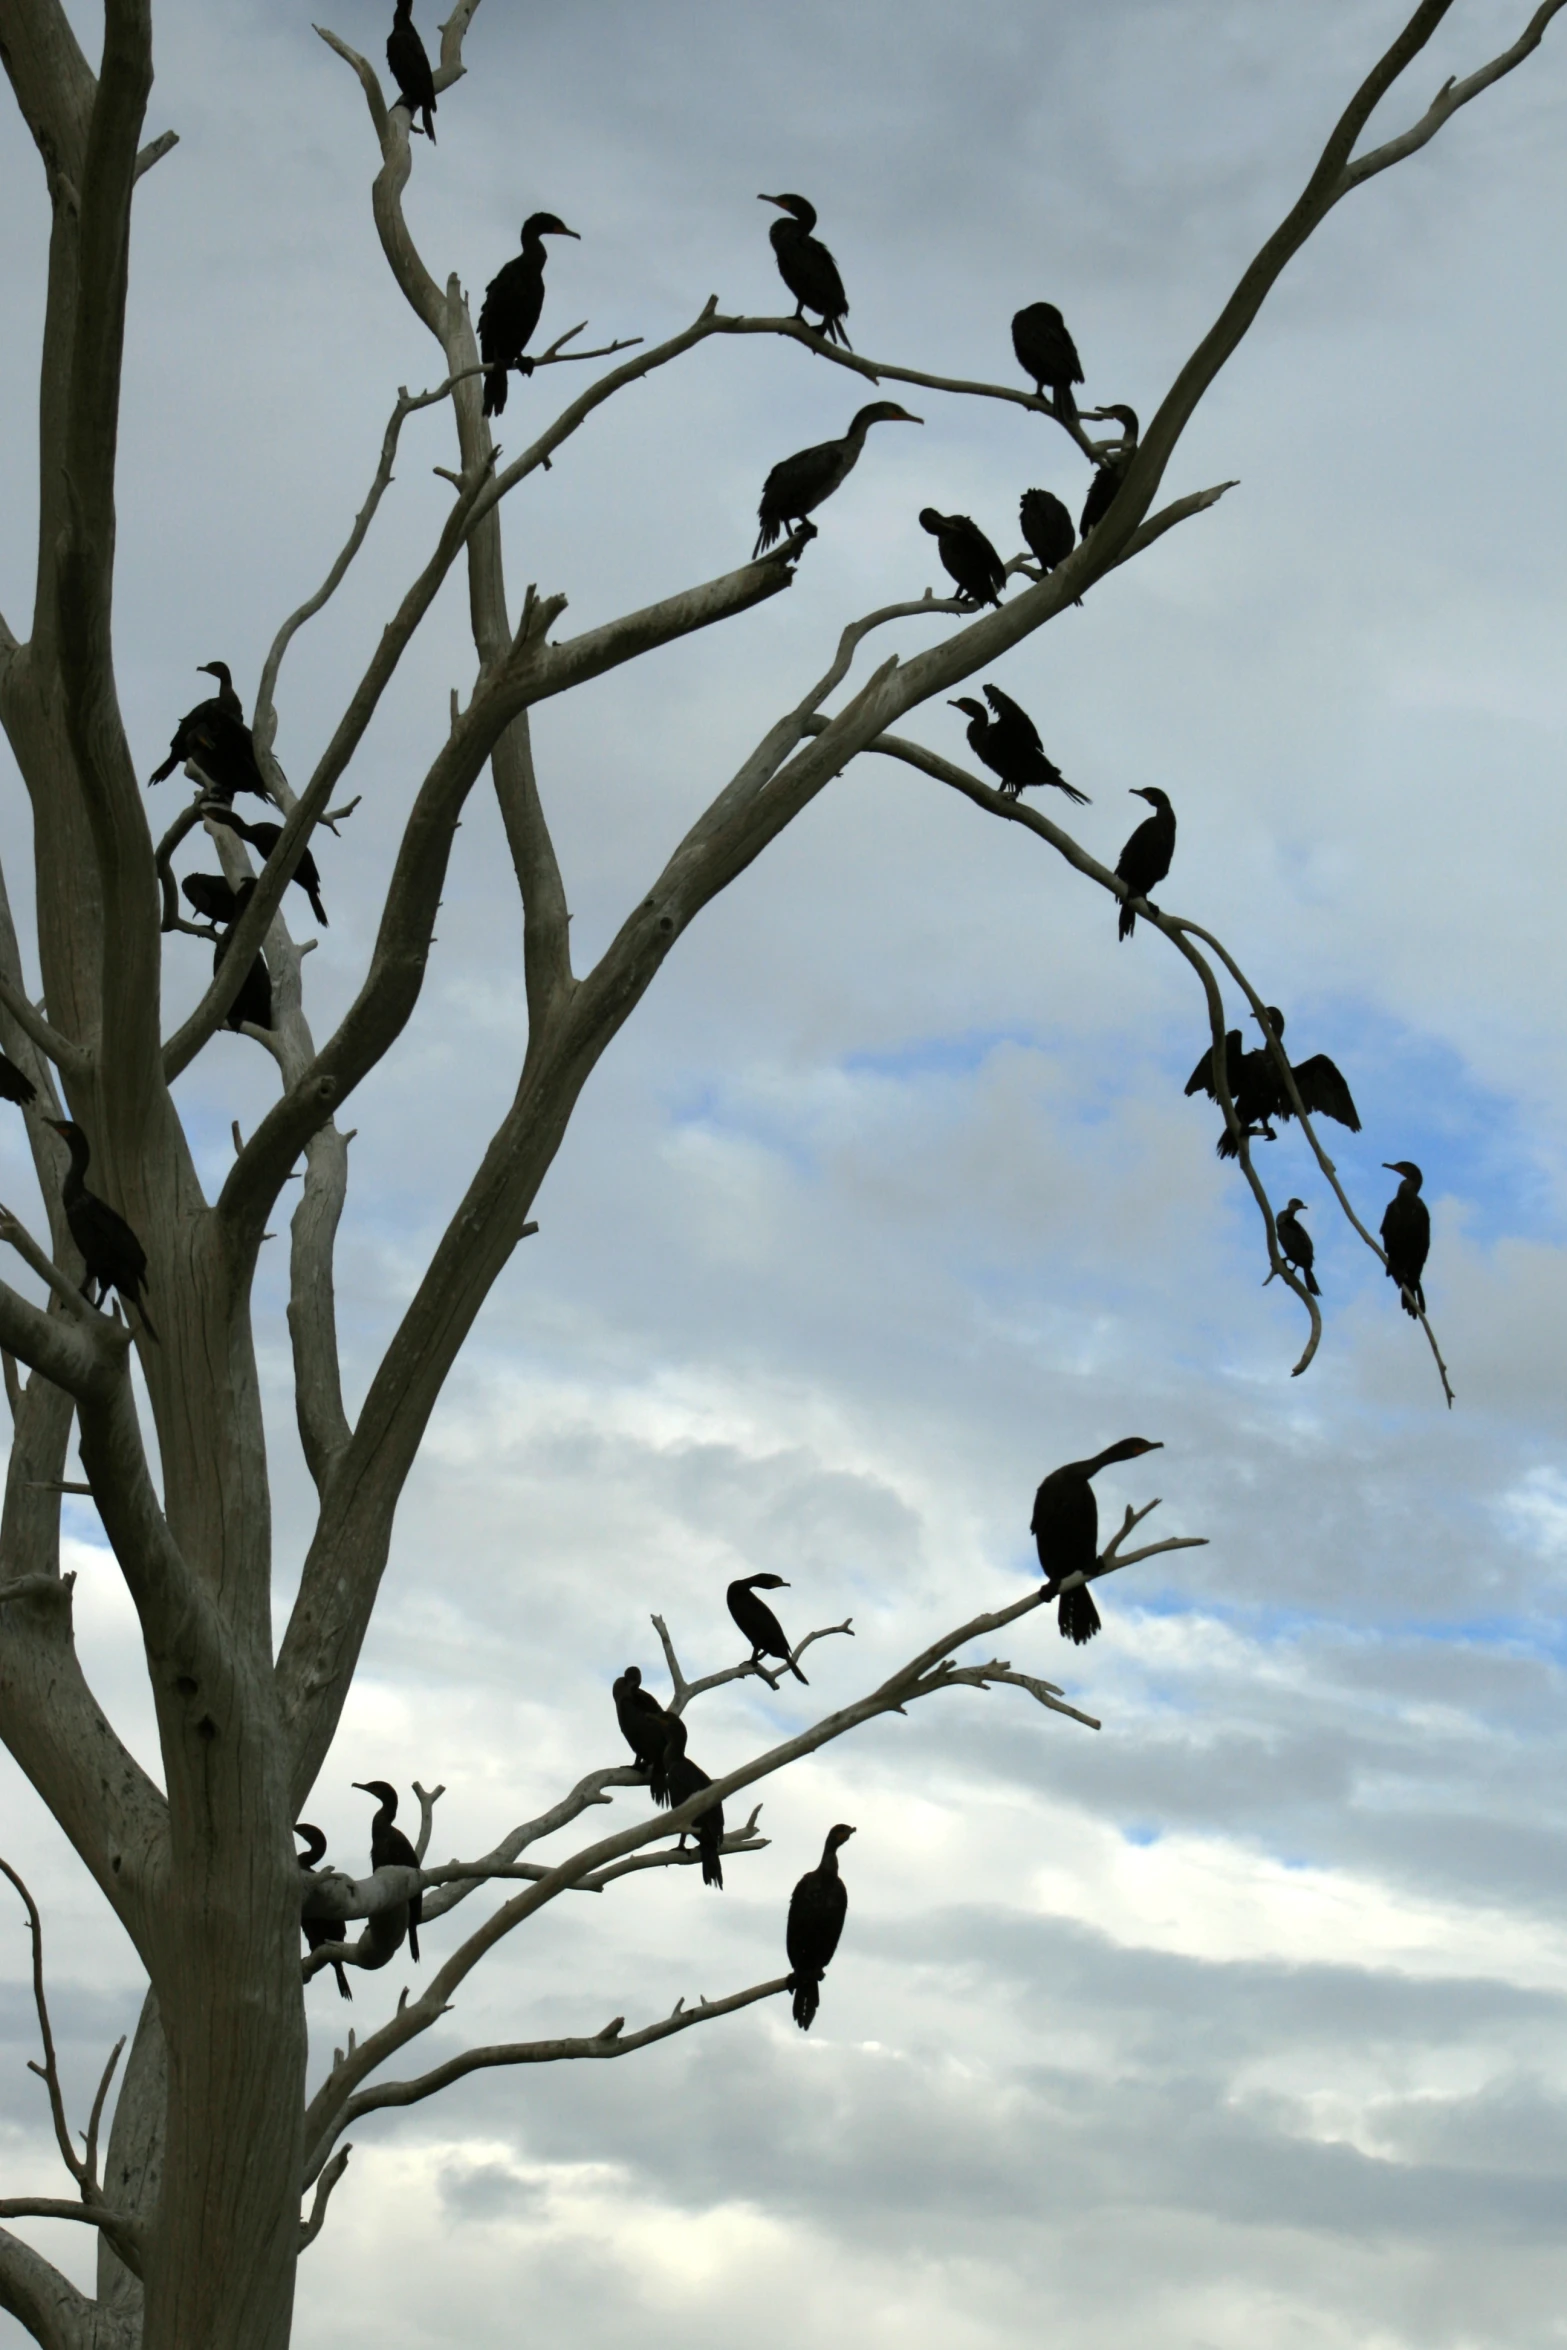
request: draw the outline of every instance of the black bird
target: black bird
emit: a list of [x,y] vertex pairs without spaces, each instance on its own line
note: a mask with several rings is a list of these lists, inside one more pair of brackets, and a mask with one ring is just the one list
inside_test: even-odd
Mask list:
[[[295,1823],[293,1833],[304,1842],[305,1849],[297,1855],[299,1867],[305,1873],[314,1872],[324,1856],[328,1840],[322,1830],[311,1823]],[[341,1926],[337,1922],[304,1916],[300,1919],[307,1947],[312,1951],[326,1944],[338,1943],[344,1938]],[[335,1959],[331,1962],[341,1997],[351,2000],[353,1995],[341,1961]]]
[[629,1665],[611,1687],[620,1727],[639,1764],[648,1771],[652,1798],[658,1806],[670,1805],[669,1773],[672,1760],[684,1754],[687,1732],[683,1719],[666,1711],[641,1684],[640,1668]]
[[523,354],[540,318],[544,297],[545,237],[556,235],[578,238],[554,214],[541,212],[531,215],[522,226],[520,254],[505,265],[487,287],[479,319],[479,344],[486,369],[483,410],[486,417],[504,412],[508,388],[508,370],[515,368],[524,375],[532,374],[534,362]]
[[[1093,1458],[1066,1464],[1050,1473],[1037,1490],[1031,1522],[1041,1568],[1048,1583],[1055,1584],[1077,1571],[1090,1575],[1097,1561],[1097,1504],[1090,1480],[1103,1468],[1163,1447],[1160,1442],[1131,1437],[1110,1446]],[[1059,1633],[1079,1646],[1087,1643],[1101,1628],[1101,1620],[1086,1582],[1061,1595],[1058,1608]]]
[[1033,379],[1038,396],[1049,387],[1057,414],[1064,419],[1075,419],[1077,410],[1072,387],[1084,380],[1079,356],[1059,308],[1041,300],[1016,312],[1011,323],[1014,352],[1025,374]]
[[412,22],[412,0],[395,0],[394,23],[386,48],[388,65],[398,87],[399,101],[409,110],[411,128],[418,129],[418,118],[422,113],[424,134],[435,143],[433,117],[437,103],[430,62],[419,33]]
[[[373,1871],[389,1865],[419,1869],[420,1863],[414,1847],[404,1833],[394,1825],[399,1800],[396,1790],[385,1782],[354,1782],[356,1789],[373,1794],[379,1806],[371,1825],[371,1863]],[[409,1951],[414,1962],[419,1963],[418,1929],[422,1919],[422,1888],[415,1891],[407,1905]]]
[[797,194],[787,193],[777,196],[762,194],[758,199],[780,208],[788,217],[772,224],[768,234],[782,279],[797,303],[795,317],[802,320],[807,309],[820,314],[822,337],[851,349],[844,322],[850,306],[835,261],[826,246],[812,234],[819,216],[808,200]]
[[[263,955],[258,951],[226,1016],[225,1026],[237,1032],[246,1022],[269,1031],[274,1024],[270,975]],[[235,907],[234,920],[215,943],[213,964],[214,976],[221,969],[232,943],[235,926],[248,905],[257,883],[252,879],[241,884],[233,892]]]
[[999,604],[1006,577],[1005,566],[996,549],[971,518],[963,515],[943,515],[933,508],[925,508],[919,514],[920,525],[937,539],[938,552],[943,565],[962,593],[977,604]]
[[758,511],[760,530],[753,552],[753,559],[781,537],[790,523],[800,524],[810,536],[816,531],[805,519],[840,487],[859,460],[870,426],[881,421],[924,422],[892,402],[880,401],[859,409],[842,439],[811,446],[774,465],[766,478]]
[[1079,523],[1080,535],[1085,539],[1108,511],[1137,451],[1139,424],[1136,412],[1128,406],[1118,405],[1105,409],[1104,414],[1117,420],[1124,430],[1121,443],[1096,461],[1096,472],[1089,488]]
[[1128,896],[1122,901],[1117,934],[1123,941],[1131,936],[1135,928],[1134,900],[1147,899],[1149,891],[1167,876],[1173,857],[1176,834],[1176,815],[1166,794],[1156,787],[1131,787],[1134,796],[1146,798],[1155,813],[1141,823],[1127,840],[1115,870],[1117,877],[1127,884]]
[[1276,1220],[1275,1229],[1280,1253],[1288,1265],[1299,1272],[1309,1293],[1314,1296],[1320,1295],[1320,1288],[1313,1271],[1314,1245],[1311,1237],[1298,1220],[1298,1213],[1305,1210],[1307,1204],[1297,1198],[1291,1198]]
[[1069,510],[1055,493],[1037,487],[1025,490],[1020,501],[1020,526],[1026,543],[1043,571],[1050,573],[1072,552],[1076,542],[1076,533]]
[[[1236,1101],[1241,1088],[1245,1051],[1244,1035],[1240,1029],[1231,1029],[1225,1036],[1225,1076],[1232,1103]],[[1215,1075],[1215,1049],[1211,1046],[1202,1057],[1185,1085],[1184,1092],[1189,1098],[1201,1090],[1216,1102],[1219,1098]]]
[[195,873],[182,879],[181,889],[194,912],[211,922],[221,925],[233,924],[239,911],[235,889],[222,875]]
[[752,1643],[752,1663],[764,1655],[781,1660],[802,1684],[808,1685],[807,1678],[793,1660],[790,1645],[775,1614],[757,1595],[759,1589],[789,1588],[786,1580],[770,1573],[736,1580],[729,1584],[726,1595],[729,1612],[743,1636]]
[[1426,1312],[1422,1276],[1429,1249],[1431,1233],[1429,1210],[1420,1195],[1423,1178],[1421,1169],[1412,1162],[1385,1162],[1388,1171],[1398,1172],[1402,1179],[1396,1195],[1386,1208],[1380,1230],[1386,1256],[1386,1274],[1398,1284],[1404,1311],[1417,1319]]
[[85,1176],[90,1160],[90,1144],[83,1129],[72,1121],[49,1118],[44,1121],[65,1139],[71,1162],[62,1186],[62,1202],[69,1230],[86,1267],[80,1290],[91,1302],[100,1303],[112,1287],[128,1305],[134,1305],[149,1336],[161,1344],[141,1294],[146,1281],[147,1261],[144,1249],[129,1225],[112,1207],[85,1187]]
[[[687,1832],[694,1836],[700,1852],[704,1885],[723,1890],[721,1851],[724,1832],[724,1811],[719,1801],[701,1810],[681,1833],[680,1846],[684,1848]],[[672,1806],[679,1806],[711,1784],[710,1776],[684,1753],[683,1749],[671,1756],[668,1767],[669,1801]]]
[[[1228,1043],[1227,1075],[1237,1117],[1248,1138],[1276,1140],[1275,1121],[1288,1122],[1296,1114],[1267,1041],[1251,1052],[1239,1052],[1240,1031],[1232,1031]],[[1357,1133],[1361,1124],[1347,1084],[1334,1061],[1319,1053],[1290,1069],[1307,1114],[1329,1116]],[[1212,1094],[1211,1052],[1199,1064],[1186,1088],[1189,1094],[1201,1088]],[[1216,1146],[1220,1157],[1238,1157],[1238,1141],[1226,1127]],[[1281,1040],[1285,1026],[1284,1015],[1277,1007],[1267,1007],[1267,1023]]]
[[257,761],[251,731],[244,721],[243,708],[226,663],[215,661],[197,666],[218,679],[219,691],[184,715],[172,739],[169,755],[149,779],[150,785],[164,781],[181,763],[195,763],[207,778],[213,794],[230,801],[236,791],[248,791],[276,804],[275,795],[264,780]]
[[[231,811],[213,807],[210,812],[210,819],[225,825],[257,850],[264,863],[269,860],[282,836],[283,826],[274,822],[246,823]],[[316,919],[324,926],[330,926],[320,892],[320,874],[312,853],[305,848],[290,879],[305,891]]]
[[857,1831],[851,1826],[839,1824],[829,1829],[820,1864],[800,1878],[791,1895],[786,1928],[786,1952],[791,1970],[792,2012],[799,2029],[808,2030],[818,2011],[822,1978],[837,1948],[846,1918],[847,1893],[838,1868],[838,1849]]
[[1085,805],[1089,797],[1068,783],[1046,754],[1032,719],[1017,703],[999,689],[987,684],[983,690],[995,716],[988,715],[980,702],[968,696],[949,702],[968,716],[967,739],[975,755],[998,777],[1003,797],[1016,798],[1023,789],[1048,785],[1062,790],[1072,801]]
[[4,1099],[25,1107],[36,1099],[36,1087],[23,1071],[0,1051],[0,1099]]

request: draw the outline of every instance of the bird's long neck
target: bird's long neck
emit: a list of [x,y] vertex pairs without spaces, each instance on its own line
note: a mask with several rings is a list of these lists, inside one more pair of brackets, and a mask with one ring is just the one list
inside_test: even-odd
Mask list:
[[85,1175],[90,1159],[90,1147],[83,1136],[77,1133],[67,1137],[70,1165],[62,1186],[62,1196],[67,1202],[80,1196],[85,1188]]
[[834,1878],[839,1877],[838,1847],[830,1837],[825,1845],[820,1870],[822,1875]]
[[1086,1478],[1091,1478],[1106,1466],[1129,1457],[1124,1450],[1122,1443],[1116,1442],[1091,1459],[1073,1465],[1077,1472]]

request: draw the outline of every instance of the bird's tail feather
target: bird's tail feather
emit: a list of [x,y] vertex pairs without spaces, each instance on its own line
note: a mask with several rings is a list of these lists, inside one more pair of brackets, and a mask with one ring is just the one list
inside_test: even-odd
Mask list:
[[1312,1270],[1308,1267],[1303,1270],[1303,1278],[1309,1294],[1316,1296],[1321,1296],[1320,1286],[1317,1281]]
[[792,2015],[800,2030],[808,2031],[819,2009],[821,1975],[796,1971],[793,1980]]
[[788,1661],[789,1669],[796,1679],[803,1685],[809,1686],[808,1679],[795,1661],[791,1657]]
[[1077,1586],[1061,1595],[1058,1608],[1058,1625],[1061,1635],[1077,1645],[1085,1645],[1101,1630],[1101,1619],[1088,1587]]
[[722,1891],[724,1883],[719,1849],[716,1843],[703,1843],[702,1848],[702,1872],[704,1885]]
[[1123,902],[1119,919],[1118,934],[1120,939],[1125,940],[1133,934],[1136,922],[1136,915],[1129,900]]
[[340,1997],[352,2001],[353,1994],[345,1973],[342,1961],[332,1961]]

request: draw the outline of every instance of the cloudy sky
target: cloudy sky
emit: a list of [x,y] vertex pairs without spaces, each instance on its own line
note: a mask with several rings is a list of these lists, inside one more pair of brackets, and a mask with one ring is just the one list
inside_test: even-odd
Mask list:
[[[480,1851],[618,1750],[608,1683],[635,1657],[658,1685],[650,1611],[667,1615],[689,1670],[733,1662],[730,1575],[787,1576],[794,1631],[853,1615],[857,1636],[813,1651],[810,1692],[718,1693],[693,1715],[692,1745],[711,1770],[858,1693],[944,1628],[1026,1589],[1039,1476],[1130,1431],[1166,1449],[1101,1481],[1102,1503],[1164,1498],[1154,1529],[1205,1537],[1107,1587],[1104,1636],[1068,1654],[1041,1617],[1013,1661],[1061,1680],[1102,1732],[1046,1717],[1018,1693],[960,1694],[836,1748],[765,1791],[768,1850],[734,1861],[720,1898],[691,1872],[558,1905],[466,1991],[440,2045],[633,2024],[780,1969],[789,1888],[848,1818],[849,1929],[807,2041],[779,2005],[621,2064],[492,2077],[360,2133],[323,2240],[305,2257],[297,2340],[792,2350],[804,2339],[1001,2350],[1027,2330],[1108,2350],[1532,2350],[1561,2342],[1567,2188],[1567,1903],[1563,1901],[1562,116],[1567,35],[1337,214],[1292,268],[1189,432],[1167,482],[1242,486],[1006,660],[999,678],[1077,785],[1079,838],[1111,859],[1158,782],[1180,815],[1169,904],[1213,927],[1354,1088],[1359,1136],[1328,1130],[1350,1196],[1373,1227],[1408,1155],[1426,1168],[1436,1230],[1429,1293],[1459,1408],[1297,1139],[1263,1153],[1275,1194],[1310,1206],[1327,1336],[1316,1365],[1214,1130],[1181,1094],[1205,1021],[1191,975],[1017,829],[919,777],[851,770],[684,941],[593,1081],[520,1251],[484,1314],[406,1495],[384,1605],[312,1813],[362,1866],[365,1800],[351,1780],[444,1781],[435,1848]],[[857,347],[909,365],[1012,381],[1007,324],[1021,303],[1061,303],[1083,352],[1089,398],[1148,414],[1268,229],[1401,9],[1389,0],[486,0],[468,75],[417,149],[408,216],[436,276],[473,290],[513,251],[521,217],[557,210],[582,235],[552,250],[547,323],[671,332],[710,294],[753,313],[779,308],[760,187],[813,196],[851,293]],[[181,146],[142,184],[126,385],[119,620],[122,703],[145,772],[200,689],[194,666],[228,657],[247,697],[279,617],[313,587],[349,527],[398,386],[439,380],[438,356],[389,284],[367,207],[371,134],[352,76],[275,0],[163,0],[150,126]],[[787,596],[537,717],[541,780],[568,877],[580,969],[644,892],[669,845],[785,703],[822,668],[845,619],[938,582],[920,505],[971,511],[1011,552],[1024,485],[1078,502],[1086,468],[1060,435],[1018,410],[921,393],[921,430],[873,441]],[[860,388],[803,351],[759,339],[716,345],[626,396],[535,479],[508,515],[514,602],[530,580],[569,596],[573,630],[731,565],[768,465],[843,428]],[[355,1395],[509,1094],[523,1002],[514,905],[494,810],[477,794],[460,839],[429,983],[396,1064],[357,1098],[340,1314]],[[456,586],[413,649],[356,769],[364,803],[320,854],[331,924],[306,968],[322,1034],[363,969],[402,813],[472,671]],[[440,412],[419,416],[362,564],[290,658],[279,754],[298,778],[415,564],[451,457]],[[4,1848],[44,1898],[65,2065],[78,2112],[139,1987],[128,1952],[29,1791],[0,1763]],[[0,142],[0,608],[25,633],[35,341],[46,217],[33,151],[13,119]],[[55,2192],[14,1917],[0,1934],[0,2168],[8,2191]],[[89,1511],[69,1513],[90,1674],[126,1734],[152,1759],[131,1616]],[[192,1134],[219,1178],[271,1090],[271,1062],[229,1035],[181,1082]],[[275,1265],[262,1293],[282,1605],[308,1534]],[[1388,112],[1389,130],[1514,35],[1524,0],[1463,0]],[[513,392],[512,450],[582,373],[555,369]],[[26,819],[4,766],[4,848],[26,925]],[[378,55],[382,0],[332,0],[330,23]],[[16,1121],[0,1125],[4,1196],[38,1213]],[[171,1022],[200,984],[200,951],[174,940],[165,970]],[[908,726],[948,754],[962,721],[939,705]],[[396,1996],[396,1968],[359,1993],[361,2030]],[[912,620],[883,647],[914,652],[951,620]],[[317,1981],[318,2064],[342,2019]]]

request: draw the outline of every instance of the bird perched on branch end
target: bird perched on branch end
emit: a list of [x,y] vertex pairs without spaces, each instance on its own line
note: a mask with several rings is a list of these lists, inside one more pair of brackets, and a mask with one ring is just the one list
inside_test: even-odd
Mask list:
[[398,101],[408,109],[411,129],[418,129],[421,115],[424,134],[435,144],[433,117],[437,103],[430,62],[420,35],[412,21],[412,0],[395,0],[393,27],[386,46],[388,65],[398,88]]
[[1422,1170],[1412,1162],[1385,1162],[1388,1171],[1398,1172],[1402,1179],[1396,1195],[1386,1208],[1380,1229],[1387,1261],[1386,1274],[1398,1284],[1402,1308],[1414,1319],[1426,1312],[1422,1278],[1430,1244],[1431,1231],[1429,1210],[1420,1195],[1423,1179]]
[[[1037,1490],[1030,1524],[1046,1583],[1057,1584],[1073,1573],[1091,1575],[1097,1562],[1097,1502],[1090,1480],[1106,1467],[1162,1448],[1161,1442],[1129,1436],[1091,1458],[1066,1464],[1049,1473]],[[1063,1638],[1084,1646],[1101,1628],[1101,1619],[1086,1582],[1060,1594],[1057,1625]]]

